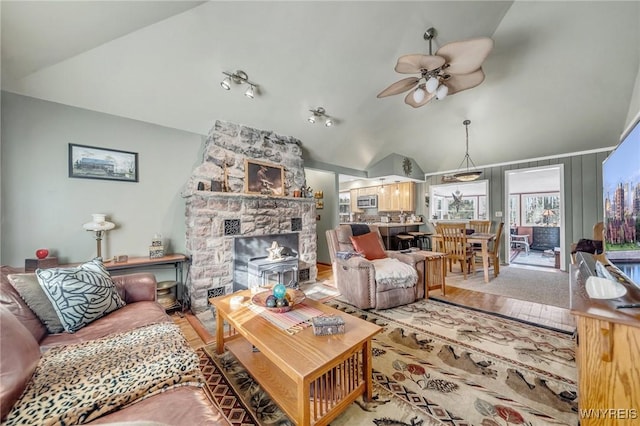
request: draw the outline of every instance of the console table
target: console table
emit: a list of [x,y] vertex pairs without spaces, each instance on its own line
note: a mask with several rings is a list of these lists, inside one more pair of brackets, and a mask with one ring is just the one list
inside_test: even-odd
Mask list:
[[158,296],[158,302],[168,311],[181,308],[182,304],[178,299],[178,286],[184,283],[183,278],[183,274],[184,264],[189,262],[189,257],[183,254],[170,254],[159,258],[141,257],[131,257],[125,262],[119,262],[111,261],[103,263],[110,273],[128,273],[136,269],[174,268],[175,272],[175,282],[167,281],[158,282],[157,288]]
[[116,262],[112,261],[103,263],[109,272],[125,270],[125,273],[132,269],[145,269],[163,267],[171,267],[175,269],[175,273],[176,281],[183,282],[183,265],[189,261],[189,259],[185,254],[169,254],[159,258],[141,257],[131,257],[125,262]]

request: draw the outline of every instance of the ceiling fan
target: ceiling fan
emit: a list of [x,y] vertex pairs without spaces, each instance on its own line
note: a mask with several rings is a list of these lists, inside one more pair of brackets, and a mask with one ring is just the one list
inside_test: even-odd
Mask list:
[[424,39],[429,41],[429,55],[417,54],[410,54],[399,57],[394,71],[404,74],[419,74],[419,77],[408,77],[395,82],[376,96],[379,98],[399,94],[412,89],[405,97],[405,103],[415,108],[425,105],[434,98],[440,100],[449,95],[477,86],[484,80],[485,76],[481,66],[493,47],[493,40],[487,37],[475,38],[446,44],[438,49],[435,55],[432,55],[432,40],[437,33],[433,27],[424,32]]

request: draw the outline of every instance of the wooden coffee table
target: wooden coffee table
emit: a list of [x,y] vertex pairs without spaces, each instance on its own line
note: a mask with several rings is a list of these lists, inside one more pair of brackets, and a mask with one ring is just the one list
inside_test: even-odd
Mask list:
[[[327,336],[314,336],[312,326],[290,335],[247,307],[251,297],[250,291],[246,290],[229,295],[209,299],[216,312],[216,337],[217,353],[221,355],[226,347],[243,365],[294,423],[301,425],[326,425],[362,394],[367,401],[372,398],[372,367],[371,338],[382,330],[379,326],[344,313],[309,298],[302,303],[331,315],[340,315],[345,321],[345,333]],[[245,296],[242,305],[230,305],[231,298],[238,295]],[[224,321],[229,325],[230,331],[225,337]]]

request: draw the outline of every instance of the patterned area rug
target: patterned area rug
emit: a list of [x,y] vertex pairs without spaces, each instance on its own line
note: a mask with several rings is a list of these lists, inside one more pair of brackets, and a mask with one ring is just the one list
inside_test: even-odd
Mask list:
[[[363,311],[334,298],[326,303],[332,307],[382,326],[385,330],[374,338],[373,361],[374,400],[370,402],[355,401],[331,425],[468,425],[496,426],[501,425],[574,425],[578,423],[576,389],[575,343],[570,336],[503,318],[430,300],[422,300],[406,306],[380,311]],[[199,351],[203,371],[218,405],[234,425],[287,425],[291,423],[229,352],[217,357],[214,347],[207,347]]]

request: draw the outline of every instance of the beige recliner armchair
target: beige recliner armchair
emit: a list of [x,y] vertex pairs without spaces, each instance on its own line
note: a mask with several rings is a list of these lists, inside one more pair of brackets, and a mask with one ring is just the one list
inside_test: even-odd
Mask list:
[[[398,271],[407,269],[405,265],[409,265],[412,270],[413,279],[408,278],[404,281],[398,282],[385,280],[376,281],[376,264],[380,265],[377,260],[372,261],[360,256],[353,256],[347,259],[340,258],[336,253],[355,253],[356,251],[350,237],[353,237],[353,228],[349,225],[341,225],[337,228],[326,231],[327,240],[333,269],[334,280],[339,291],[350,303],[362,309],[384,309],[410,303],[424,296],[424,257],[409,253],[405,254],[398,252],[385,250],[384,245],[377,226],[369,225],[369,232],[375,233],[379,245],[378,249],[391,259],[397,259],[402,265],[398,265]],[[388,262],[393,268],[394,262]],[[358,225],[361,231],[363,225]],[[382,268],[378,269],[379,274]]]

